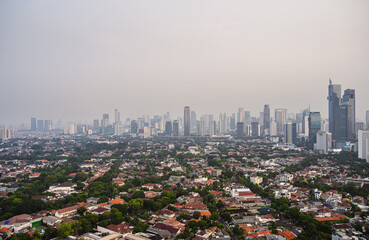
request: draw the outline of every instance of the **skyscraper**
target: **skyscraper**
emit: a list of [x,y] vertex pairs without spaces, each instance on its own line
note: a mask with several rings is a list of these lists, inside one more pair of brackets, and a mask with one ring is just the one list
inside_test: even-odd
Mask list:
[[244,122],[244,108],[240,108],[238,109],[237,118],[237,123],[240,122]]
[[346,109],[346,119],[347,117],[346,124],[346,132],[347,130],[346,138],[351,140],[356,139],[356,133],[355,128],[356,120],[355,115],[356,117],[355,108],[355,90],[353,89],[346,89],[343,96],[342,101],[341,107],[345,107]]
[[367,111],[366,112],[366,129],[369,130],[369,110]]
[[132,120],[131,123],[131,133],[137,133],[138,129],[138,124],[136,120]]
[[333,140],[340,141],[344,141],[356,139],[355,128],[355,123],[356,119],[355,114],[355,90],[351,89],[346,89],[342,98],[341,97],[341,85],[332,84],[332,80],[329,80],[328,92],[329,114],[329,130],[332,134]]
[[31,118],[31,129],[32,131],[36,131],[37,127],[36,118],[32,117],[34,118]]
[[228,119],[230,120],[229,123],[230,126],[229,126],[231,130],[237,129],[236,128],[236,120],[235,113],[232,113],[232,116]]
[[263,128],[264,130],[268,130],[267,133],[270,129],[270,109],[268,104],[265,104],[264,107],[264,113],[263,124]]
[[196,128],[196,122],[197,120],[195,111],[191,111],[191,129]]
[[237,138],[241,138],[244,137],[244,125],[243,127],[244,123],[242,122],[237,122]]
[[330,145],[332,144],[331,133],[322,131],[319,131],[316,136],[317,140],[316,139],[316,144],[314,144],[314,150],[322,153],[327,154],[329,150],[332,146]]
[[358,134],[358,158],[362,159],[366,159],[366,162],[369,162],[369,131],[359,131]]
[[219,118],[219,133],[223,134],[227,132],[227,118],[226,113],[220,113]]
[[258,122],[252,122],[251,125],[251,136],[254,137],[258,137],[259,135],[259,126]]
[[179,136],[179,124],[178,120],[174,120],[173,123],[173,136]]
[[37,130],[40,131],[44,131],[44,121],[42,120],[38,120],[37,123]]
[[296,123],[289,122],[285,124],[285,134],[284,139],[286,144],[296,144],[297,140],[297,132]]
[[304,137],[308,137],[309,135],[309,131],[308,131],[309,129],[308,120],[310,113],[310,109],[305,109],[302,114],[303,118],[302,119],[302,133],[306,136]]
[[120,113],[116,108],[115,111],[115,123],[120,123],[121,122],[120,119]]
[[282,135],[283,137],[284,133],[284,124],[285,120],[284,115],[284,109],[276,109],[275,112],[275,119],[277,127],[277,135]]
[[171,121],[167,121],[165,125],[165,135],[167,136],[171,136],[172,134],[172,123]]
[[310,112],[309,119],[309,142],[312,143],[316,143],[316,135],[321,129],[321,117],[320,112]]
[[52,120],[45,120],[45,124],[44,129],[46,131],[51,131],[53,128]]
[[190,136],[190,129],[191,119],[190,108],[189,106],[185,106],[184,111],[184,136]]

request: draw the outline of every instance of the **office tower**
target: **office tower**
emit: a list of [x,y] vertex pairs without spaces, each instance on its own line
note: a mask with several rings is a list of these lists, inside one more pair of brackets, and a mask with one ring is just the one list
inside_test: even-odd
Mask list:
[[242,122],[237,122],[237,138],[241,138],[244,137],[244,125],[243,127],[244,123]]
[[366,129],[369,130],[369,110],[367,111],[366,112]]
[[316,135],[321,129],[321,117],[320,112],[310,112],[309,119],[309,142],[312,143],[316,143]]
[[99,120],[97,119],[96,118],[93,122],[93,129],[95,133],[99,132]]
[[329,81],[328,91],[328,95],[329,113],[329,130],[332,134],[332,139],[337,139],[337,122],[338,116],[340,112],[341,94],[341,85],[336,84],[332,84],[331,78]]
[[196,134],[197,136],[201,136],[202,132],[201,125],[201,121],[197,120],[196,123]]
[[252,120],[251,119],[251,115],[250,111],[245,111],[244,114],[244,129],[245,127],[246,126],[251,125]]
[[251,136],[254,137],[258,137],[259,135],[259,126],[258,122],[252,122],[251,125]]
[[271,120],[270,125],[270,136],[277,136],[277,123],[273,120]]
[[222,134],[223,134],[227,132],[227,118],[226,113],[220,113],[219,118],[219,133]]
[[196,121],[197,123],[196,115],[195,111],[191,111],[191,129],[197,128],[196,127]]
[[232,115],[229,120],[231,121],[229,121],[230,123],[230,128],[231,130],[235,130],[236,128],[236,120],[235,113],[232,113]]
[[52,124],[52,120],[45,120],[44,124],[45,122],[44,130],[47,131],[51,131],[53,128]]
[[322,119],[321,130],[325,132],[329,132],[329,120],[328,119],[324,119],[323,121]]
[[355,128],[356,115],[355,112],[355,90],[351,89],[346,89],[341,100],[341,85],[334,85],[330,79],[328,89],[329,115],[329,128],[332,135],[333,140],[339,141],[343,141],[352,140],[356,139]]
[[124,130],[123,128],[123,124],[121,122],[117,122],[115,123],[114,124],[114,135],[120,136],[123,135]]
[[327,154],[329,150],[332,146],[332,137],[331,133],[323,131],[318,131],[318,133],[316,135],[316,142],[314,145],[314,150],[322,153]]
[[270,131],[270,120],[271,122],[270,115],[270,108],[268,104],[265,104],[264,106],[264,110],[263,125],[263,129],[265,130],[269,130],[266,132]]
[[36,120],[36,118],[31,118],[31,131],[36,131],[37,127]]
[[302,133],[303,119],[303,114],[301,113],[297,113],[296,116],[296,125],[297,131],[298,133]]
[[356,121],[355,104],[355,90],[353,89],[346,89],[342,98],[342,102],[341,107],[347,108],[346,109],[346,132],[347,130],[346,138],[350,140],[352,140],[356,139],[355,125]]
[[205,114],[207,115],[202,115],[200,118],[201,123],[202,135],[210,135],[210,125],[212,121],[214,121],[213,115]]
[[109,124],[109,114],[103,114],[102,125],[103,128],[107,127]]
[[211,136],[215,135],[217,131],[216,124],[217,126],[216,121],[210,121],[209,134]]
[[137,133],[138,129],[138,124],[136,120],[132,120],[131,123],[131,133]]
[[358,133],[358,158],[362,159],[366,159],[366,163],[367,161],[369,164],[369,131],[361,131],[361,129]]
[[37,130],[40,131],[44,131],[44,121],[42,120],[37,120]]
[[285,124],[285,132],[284,139],[286,144],[296,144],[297,140],[297,134],[296,123],[289,122]]
[[240,108],[238,109],[237,118],[237,122],[244,122],[244,116],[245,112],[244,114],[244,108]]
[[256,120],[258,121],[261,131],[265,131],[263,129],[264,124],[263,126],[264,122],[264,119],[263,121],[264,117],[264,112],[260,112],[259,119]]
[[121,122],[120,119],[120,113],[116,108],[115,111],[115,123],[120,123]]
[[308,128],[309,124],[308,126],[308,120],[310,113],[310,109],[305,109],[303,112],[302,127],[302,133],[306,136],[304,137],[308,137],[309,135]]
[[276,109],[275,112],[275,119],[277,126],[277,135],[284,135],[284,124],[285,120],[284,115],[284,109]]
[[172,134],[172,123],[171,121],[167,121],[165,124],[165,135],[167,136],[171,136]]
[[191,119],[190,108],[189,106],[185,106],[184,109],[184,136],[190,136],[190,127]]
[[178,120],[174,120],[173,123],[173,136],[179,136],[179,124]]

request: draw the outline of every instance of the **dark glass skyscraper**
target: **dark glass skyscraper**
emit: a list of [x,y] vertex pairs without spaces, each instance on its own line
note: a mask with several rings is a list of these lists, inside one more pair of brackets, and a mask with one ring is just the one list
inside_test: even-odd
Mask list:
[[356,122],[355,113],[355,90],[353,89],[345,89],[343,97],[341,106],[345,108],[346,108],[346,119],[347,117],[346,124],[346,130],[347,132],[346,139],[351,140],[356,139],[356,135],[355,126]]
[[190,136],[190,127],[191,119],[190,112],[190,108],[189,106],[185,106],[184,111],[184,136]]
[[346,89],[342,98],[341,97],[341,85],[332,84],[332,82],[330,79],[328,90],[329,114],[329,130],[332,134],[332,139],[337,141],[343,141],[352,140],[356,139],[355,126],[356,121],[355,114],[355,90],[351,89]]
[[332,136],[333,139],[337,139],[338,121],[338,117],[341,113],[340,105],[341,99],[341,85],[336,84],[332,84],[332,80],[329,80],[328,93],[329,114],[329,132],[331,132]]
[[309,119],[309,142],[312,143],[316,143],[316,134],[320,131],[321,127],[321,117],[320,112],[310,112]]

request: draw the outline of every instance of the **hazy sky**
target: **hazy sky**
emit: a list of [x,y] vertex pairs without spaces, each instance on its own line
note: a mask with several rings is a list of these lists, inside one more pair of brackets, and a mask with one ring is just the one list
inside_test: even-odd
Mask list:
[[199,114],[206,113],[218,115],[220,111],[230,113],[241,107],[258,116],[265,103],[270,104],[273,112],[276,107],[288,108],[290,112],[297,112],[311,104],[312,111],[320,111],[327,117],[327,88],[329,76],[334,82],[342,84],[342,89],[356,88],[357,119],[364,119],[364,111],[369,110],[369,0],[363,0],[271,0],[267,1],[197,0],[176,1],[172,0],[138,1],[48,0],[1,0],[0,8],[0,123],[27,122],[33,116],[42,119],[80,120],[89,122],[105,113],[113,114],[115,108],[120,109],[122,117],[136,117],[143,114],[162,114],[169,111],[175,116],[183,116],[183,106],[188,105]]

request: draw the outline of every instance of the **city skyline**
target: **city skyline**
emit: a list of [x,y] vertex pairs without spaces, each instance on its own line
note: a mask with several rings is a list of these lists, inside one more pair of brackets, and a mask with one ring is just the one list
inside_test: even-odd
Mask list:
[[0,96],[2,114],[0,120],[2,124],[27,122],[32,115],[42,119],[73,121],[89,121],[108,111],[112,116],[114,109],[119,109],[123,118],[129,116],[152,115],[169,111],[175,116],[181,116],[183,106],[187,105],[198,112],[217,115],[221,112],[228,112],[242,107],[256,117],[266,103],[272,108],[287,108],[291,112],[297,112],[309,106],[326,118],[328,114],[326,86],[329,78],[344,88],[356,89],[356,110],[358,120],[363,120],[369,98],[365,91],[369,86],[369,57],[369,17],[366,10],[369,6],[369,1],[348,2],[344,1],[306,1],[298,2],[287,0],[278,3],[271,1],[263,2],[232,1],[225,9],[223,1],[214,1],[175,3],[170,1],[142,4],[135,2],[104,2],[104,7],[97,1],[81,1],[77,3],[38,1],[1,1],[0,6],[0,30],[2,34],[0,41],[0,89],[6,89]]

